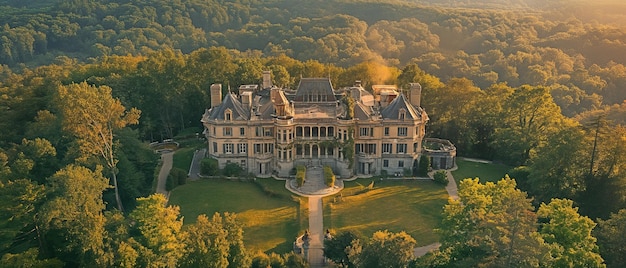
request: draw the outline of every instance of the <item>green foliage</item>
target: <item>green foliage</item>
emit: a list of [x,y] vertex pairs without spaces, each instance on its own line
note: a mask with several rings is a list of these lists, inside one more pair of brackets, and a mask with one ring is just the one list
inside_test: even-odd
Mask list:
[[430,157],[424,154],[423,153],[421,157],[420,155],[420,161],[418,165],[417,174],[418,176],[422,177],[426,177],[428,176],[428,172],[430,169]]
[[537,87],[523,86],[515,89],[506,101],[502,118],[502,125],[494,131],[496,136],[494,145],[498,149],[499,155],[510,163],[519,164],[523,164],[536,155],[536,150],[541,146],[545,145],[547,137],[553,134],[564,125],[564,116],[561,115],[559,107],[555,104],[548,90],[543,87]]
[[166,189],[167,191],[171,191],[172,190],[178,186],[178,178],[177,178],[170,173],[167,177],[166,182]]
[[23,236],[29,237],[29,233],[22,233],[22,231],[32,225],[38,209],[45,196],[45,189],[43,185],[39,185],[27,179],[13,180],[5,181],[0,180],[0,194],[3,198],[0,201],[0,236],[0,251],[5,252],[10,248],[11,244]]
[[298,165],[296,168],[296,179],[298,186],[299,187],[300,187],[304,184],[305,180],[306,172],[306,167],[302,165]]
[[111,173],[118,210],[123,210],[118,184],[116,166],[118,162],[115,153],[118,143],[114,132],[129,125],[138,124],[140,111],[134,108],[127,111],[119,99],[114,98],[111,94],[111,88],[107,86],[98,87],[83,83],[59,87],[56,95],[55,103],[62,116],[63,129],[75,136],[81,152],[81,161],[94,157],[100,158]]
[[309,266],[305,259],[304,259],[302,255],[292,252],[280,255],[273,252],[268,255],[268,254],[261,252],[257,252],[252,261],[251,268],[293,268],[308,268]]
[[578,214],[578,208],[573,207],[573,201],[565,199],[552,199],[549,204],[542,203],[537,211],[537,215],[543,223],[540,227],[540,233],[544,240],[550,247],[551,258],[550,265],[556,267],[605,267],[604,260],[600,255],[596,243],[596,238],[591,235],[592,231],[596,224],[589,218]]
[[215,213],[210,221],[207,216],[203,214],[198,216],[194,225],[191,225],[187,230],[187,235],[185,238],[186,252],[181,262],[181,267],[207,267],[224,268],[228,266],[229,241],[227,239],[227,231],[224,227],[222,217],[219,213]]
[[386,230],[376,232],[368,242],[364,244],[360,253],[350,256],[351,261],[358,267],[407,267],[409,263],[414,257],[413,252],[417,242],[411,236],[404,232],[393,233]]
[[232,163],[232,162],[226,164],[222,171],[223,175],[229,177],[236,177],[242,174],[243,170],[237,163]]
[[442,185],[447,186],[449,182],[447,176],[447,171],[443,170],[438,170],[440,171],[435,172],[433,176],[434,181],[437,183]]
[[186,184],[187,176],[187,172],[184,170],[175,167],[171,169],[166,182],[166,188],[168,188],[168,185],[171,184],[172,188],[167,190],[169,191],[179,185],[183,185]]
[[323,174],[324,174],[325,185],[329,187],[333,187],[335,183],[336,177],[334,173],[333,172],[332,168],[328,166],[324,166],[324,170]]
[[35,248],[31,248],[23,252],[15,254],[9,253],[4,254],[0,260],[1,267],[10,268],[34,267],[49,268],[57,268],[64,267],[64,263],[56,258],[50,259],[39,259],[39,250]]
[[359,239],[357,235],[350,231],[345,231],[335,235],[330,239],[324,239],[324,256],[331,260],[335,263],[344,267],[354,267],[354,265],[349,258],[348,253],[348,249],[352,244],[354,240]]
[[[503,267],[520,266],[536,266],[549,260],[548,248],[536,230],[537,216],[532,212],[533,208],[525,193],[515,188],[515,181],[506,177],[496,183],[489,182],[482,184],[476,179],[464,179],[459,186],[459,200],[449,200],[448,205],[444,206],[443,218],[439,232],[441,236],[441,246],[436,255],[436,262],[433,266],[461,267],[491,265]],[[457,230],[464,230],[460,234]]]
[[201,173],[202,175],[213,176],[219,175],[219,165],[217,160],[212,158],[203,158],[201,162]]
[[49,199],[42,208],[38,218],[41,228],[46,234],[51,247],[59,251],[57,257],[66,263],[84,266],[92,266],[105,261],[104,242],[104,213],[105,205],[102,199],[102,193],[109,187],[108,180],[103,177],[101,169],[93,171],[81,166],[70,165],[54,174],[49,180],[50,187],[48,194]]
[[183,242],[184,233],[181,228],[183,223],[179,213],[179,208],[174,206],[167,206],[167,199],[161,194],[154,194],[147,197],[137,199],[137,207],[131,212],[129,216],[133,223],[132,229],[140,233],[136,243],[131,244],[140,255],[136,262],[140,265],[151,265],[165,267],[172,267],[176,265],[179,259],[183,258],[185,246]]
[[626,263],[626,240],[622,239],[626,236],[626,209],[623,209],[618,212],[611,214],[609,218],[605,220],[598,220],[598,225],[593,231],[593,233],[597,238],[601,256],[605,259],[608,267],[623,267]]

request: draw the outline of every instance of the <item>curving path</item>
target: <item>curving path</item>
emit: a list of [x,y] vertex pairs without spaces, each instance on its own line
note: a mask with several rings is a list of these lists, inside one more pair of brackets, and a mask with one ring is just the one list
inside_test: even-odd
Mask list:
[[169,193],[166,189],[166,181],[173,164],[173,156],[174,152],[166,152],[162,154],[161,153],[161,158],[162,164],[161,168],[159,172],[157,186],[156,193],[160,193],[166,196],[167,197],[169,197]]

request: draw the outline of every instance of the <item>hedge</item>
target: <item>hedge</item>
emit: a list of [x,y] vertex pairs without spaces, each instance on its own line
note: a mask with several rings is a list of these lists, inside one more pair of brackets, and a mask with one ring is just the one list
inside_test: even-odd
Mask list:
[[299,187],[301,187],[304,183],[305,181],[306,167],[302,165],[298,165],[296,168],[296,178],[298,186]]
[[325,166],[324,169],[324,177],[326,186],[331,187],[333,187],[335,183],[336,177],[331,167],[327,166]]

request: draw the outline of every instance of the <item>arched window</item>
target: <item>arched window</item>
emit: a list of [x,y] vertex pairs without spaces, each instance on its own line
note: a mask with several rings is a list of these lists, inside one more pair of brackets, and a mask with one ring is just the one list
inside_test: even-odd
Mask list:
[[403,120],[405,119],[406,111],[407,110],[401,109],[400,108],[399,114],[398,116],[399,120]]

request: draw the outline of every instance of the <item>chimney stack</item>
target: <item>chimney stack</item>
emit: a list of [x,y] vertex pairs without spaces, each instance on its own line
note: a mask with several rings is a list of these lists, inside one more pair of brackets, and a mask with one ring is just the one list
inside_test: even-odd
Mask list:
[[220,105],[222,100],[222,84],[212,84],[210,87],[211,107],[212,108]]
[[263,71],[262,76],[262,89],[272,88],[270,87],[272,87],[271,72],[272,71]]
[[421,94],[422,88],[420,84],[418,83],[410,83],[410,103],[416,107],[420,107],[421,101]]

